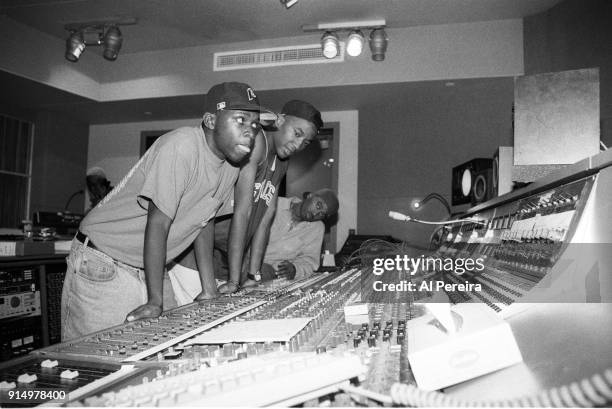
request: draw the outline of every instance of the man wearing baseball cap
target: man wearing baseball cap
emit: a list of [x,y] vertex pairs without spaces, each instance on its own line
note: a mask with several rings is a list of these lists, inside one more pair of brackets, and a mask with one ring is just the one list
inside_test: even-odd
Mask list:
[[110,193],[83,220],[73,242],[67,261],[68,266],[62,294],[62,339],[66,340],[135,319],[158,316],[163,310],[164,266],[193,243],[202,287],[199,299],[217,296],[212,264],[213,219],[222,203],[228,200],[239,174],[240,166],[249,155],[254,145],[255,137],[260,132],[259,115],[261,109],[255,91],[246,84],[231,82],[214,85],[207,94],[203,119],[199,126],[179,128],[160,137]]
[[[232,228],[230,232],[228,249],[230,276],[227,285],[219,289],[224,293],[236,291],[239,285],[250,285],[261,279],[261,269],[270,233],[270,228],[274,218],[276,209],[279,185],[286,173],[290,157],[306,148],[315,138],[323,124],[320,112],[314,106],[307,102],[299,100],[291,100],[284,105],[272,131],[264,133],[268,147],[264,158],[265,168],[258,164],[255,179],[253,206],[246,231],[245,247],[240,252],[237,248],[241,232]],[[243,269],[242,265],[243,251],[250,246],[250,258]],[[250,158],[251,162],[258,158]]]
[[[251,284],[249,277],[254,280],[261,276],[260,272],[276,207],[279,186],[287,170],[289,157],[303,149],[314,140],[323,123],[320,112],[308,102],[293,99],[285,104],[273,127],[257,136],[255,147],[248,161],[242,168],[235,188],[233,214],[232,220],[226,218],[215,223],[215,247],[228,255],[229,273],[229,281],[220,287],[219,291],[225,293],[236,292],[240,285]],[[179,284],[183,277],[186,281],[193,282],[193,278],[187,278],[195,273],[189,270],[195,268],[196,261],[192,253],[188,253],[178,260],[178,264],[169,272],[174,283]],[[250,245],[250,257],[243,268],[243,256]]]

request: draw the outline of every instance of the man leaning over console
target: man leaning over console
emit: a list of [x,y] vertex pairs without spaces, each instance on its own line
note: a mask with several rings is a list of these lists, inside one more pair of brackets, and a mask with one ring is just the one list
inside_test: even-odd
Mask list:
[[213,219],[222,203],[228,200],[238,177],[240,164],[250,153],[260,129],[259,118],[260,108],[258,100],[252,88],[242,83],[224,83],[213,86],[206,95],[205,112],[200,126],[179,128],[160,137],[108,196],[85,217],[73,242],[67,261],[68,266],[62,294],[62,340],[67,340],[128,321],[141,318],[158,316],[163,310],[163,276],[166,262],[174,258],[193,243],[202,291],[196,299],[205,299],[217,296],[212,263]]

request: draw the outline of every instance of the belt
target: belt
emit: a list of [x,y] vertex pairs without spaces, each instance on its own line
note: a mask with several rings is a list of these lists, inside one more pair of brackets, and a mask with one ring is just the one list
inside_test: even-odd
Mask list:
[[[80,242],[84,245],[87,239],[89,237],[80,231],[77,231],[75,238]],[[91,240],[88,240],[86,246],[91,248],[93,249],[97,249],[97,248]]]
[[[80,243],[85,245],[85,242],[88,237],[88,236],[81,232],[82,231],[77,231],[75,237]],[[144,271],[143,268],[137,267],[124,263],[109,256],[105,253],[104,252],[105,255],[113,260],[113,262],[121,264],[136,270],[139,270]],[[94,244],[91,240],[88,240],[86,246],[90,248],[98,251],[101,252]]]

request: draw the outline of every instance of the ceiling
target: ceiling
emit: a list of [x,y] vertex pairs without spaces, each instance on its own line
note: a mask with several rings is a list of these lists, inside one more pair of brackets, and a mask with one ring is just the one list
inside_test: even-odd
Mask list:
[[68,23],[123,18],[135,18],[138,24],[121,27],[125,38],[121,53],[127,53],[285,37],[302,36],[301,25],[331,22],[376,19],[385,18],[389,28],[520,18],[544,11],[556,4],[560,0],[301,0],[288,10],[277,0],[2,0],[0,12],[17,21],[61,39],[68,37],[63,25]]
[[[63,26],[68,23],[125,18],[135,18],[138,24],[121,27],[124,38],[121,54],[146,51],[296,36],[302,35],[301,25],[308,24],[385,18],[389,28],[520,18],[545,11],[561,0],[301,0],[288,10],[277,0],[1,0],[0,13],[12,19],[63,40],[68,36]],[[0,104],[14,104],[24,109],[35,110],[43,109],[62,112],[89,123],[123,122],[198,117],[201,113],[203,95],[100,103],[5,72],[0,71]],[[336,87],[338,98],[321,100],[319,104],[321,110],[356,109],[375,93],[391,98],[405,91],[395,83],[389,85]],[[263,101],[272,108],[280,108],[280,104],[291,97],[291,90],[259,92]],[[300,97],[317,103],[317,89],[300,90]]]

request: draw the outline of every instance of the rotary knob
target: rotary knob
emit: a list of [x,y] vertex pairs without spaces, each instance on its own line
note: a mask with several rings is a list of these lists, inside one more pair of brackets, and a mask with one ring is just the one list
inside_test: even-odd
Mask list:
[[16,308],[21,304],[21,300],[19,297],[15,296],[12,296],[10,300],[10,304],[12,308]]

